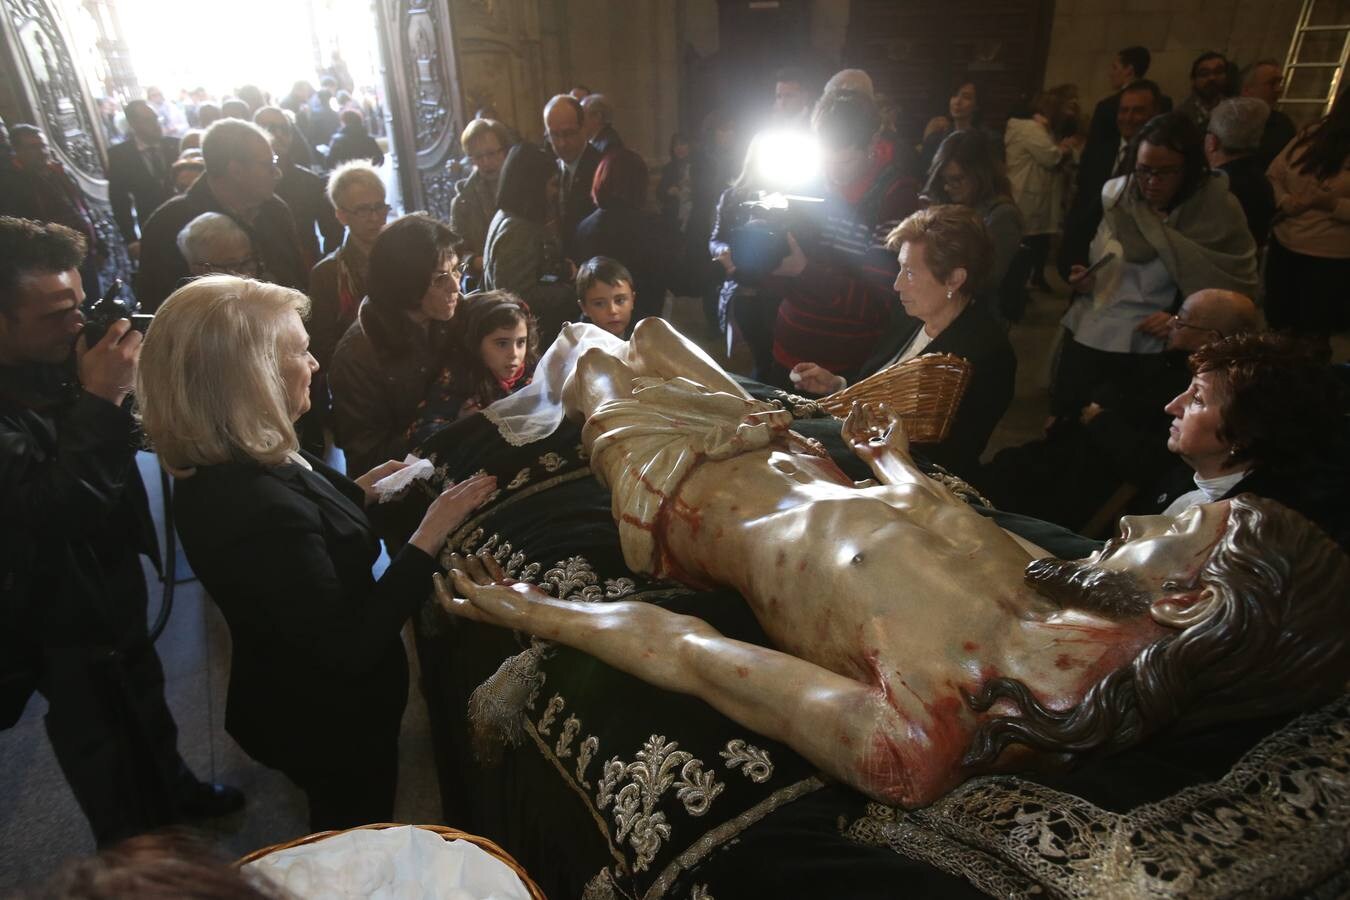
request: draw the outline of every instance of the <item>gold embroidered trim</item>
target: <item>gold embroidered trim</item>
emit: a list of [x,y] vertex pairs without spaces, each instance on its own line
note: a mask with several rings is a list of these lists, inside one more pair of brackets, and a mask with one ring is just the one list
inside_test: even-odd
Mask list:
[[1322,885],[1350,864],[1350,698],[1343,698],[1316,712],[1304,715],[1254,747],[1220,781],[1194,786],[1123,815],[1106,811],[1078,797],[1008,776],[975,779],[926,809],[905,812],[873,804],[845,833],[863,843],[885,846],[965,877],[986,892],[1016,896],[1038,885],[1063,898],[1095,897],[1124,892],[1132,896],[1196,898],[1301,894]]

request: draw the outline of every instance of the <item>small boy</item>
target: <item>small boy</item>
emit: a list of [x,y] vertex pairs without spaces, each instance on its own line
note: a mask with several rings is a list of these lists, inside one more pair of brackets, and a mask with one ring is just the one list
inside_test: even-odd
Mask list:
[[636,295],[632,287],[632,276],[624,266],[616,260],[602,256],[595,256],[579,267],[575,281],[578,297],[578,303],[585,319],[620,338],[627,338],[633,313]]

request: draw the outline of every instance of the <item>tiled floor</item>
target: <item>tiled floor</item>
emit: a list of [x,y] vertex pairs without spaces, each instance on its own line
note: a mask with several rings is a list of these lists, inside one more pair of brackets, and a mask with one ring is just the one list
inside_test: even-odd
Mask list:
[[[222,617],[195,581],[180,585],[168,625],[157,646],[166,673],[168,702],[178,723],[180,752],[200,777],[239,786],[249,796],[246,810],[233,817],[208,824],[208,830],[230,854],[237,855],[307,833],[303,796],[281,775],[251,761],[223,731],[224,699],[228,674],[229,636]],[[45,702],[35,696],[18,725],[0,733],[0,894],[47,876],[65,860],[94,850],[87,825],[55,762],[42,726]],[[1048,358],[1064,299],[1044,294],[1038,297],[1025,322],[1013,328],[1012,337],[1020,360],[1015,403],[994,436],[990,451],[1035,437],[1045,414]],[[440,810],[427,716],[414,676],[413,690],[403,722],[397,820],[418,823],[436,822]],[[689,334],[703,334],[695,300],[678,300],[670,317]],[[142,470],[158,514],[159,480],[153,457],[141,455]],[[718,349],[708,344],[708,352],[721,359]]]

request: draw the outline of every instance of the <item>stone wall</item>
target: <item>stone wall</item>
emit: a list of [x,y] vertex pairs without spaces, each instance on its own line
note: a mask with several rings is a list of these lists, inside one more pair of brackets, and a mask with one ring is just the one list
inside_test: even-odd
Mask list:
[[1265,57],[1285,58],[1301,6],[1300,0],[1056,0],[1045,86],[1076,82],[1087,108],[1110,91],[1108,70],[1115,53],[1124,46],[1144,45],[1152,52],[1152,63],[1148,76],[1178,103],[1189,94],[1189,71],[1192,60],[1206,50],[1218,50],[1240,65]]

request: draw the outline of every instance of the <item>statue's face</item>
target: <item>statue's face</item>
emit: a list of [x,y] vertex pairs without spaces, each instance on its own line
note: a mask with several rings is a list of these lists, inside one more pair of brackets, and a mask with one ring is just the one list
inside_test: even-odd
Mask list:
[[1226,531],[1229,505],[1226,500],[1193,507],[1175,517],[1162,516],[1124,517],[1121,521],[1121,534],[1083,563],[1098,569],[1123,572],[1133,576],[1143,588],[1157,596],[1174,592],[1181,586],[1191,584]]

